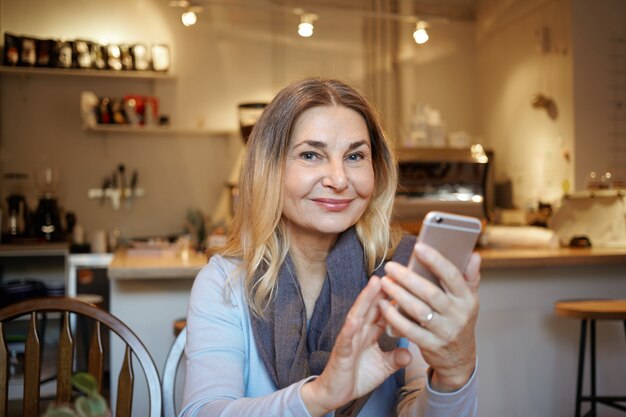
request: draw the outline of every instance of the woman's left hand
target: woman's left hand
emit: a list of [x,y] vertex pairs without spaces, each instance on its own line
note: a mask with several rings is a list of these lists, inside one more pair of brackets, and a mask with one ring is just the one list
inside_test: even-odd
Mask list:
[[423,263],[439,278],[443,289],[400,264],[395,262],[389,262],[385,268],[387,276],[382,279],[382,288],[390,296],[405,313],[406,317],[386,299],[379,302],[384,317],[397,333],[407,338],[419,347],[424,358],[434,372],[431,378],[431,387],[437,391],[450,392],[461,388],[470,378],[474,370],[476,358],[475,327],[479,307],[478,292],[480,277],[480,257],[477,253],[473,254],[464,275],[449,261],[434,249],[419,242],[415,247],[414,254]]

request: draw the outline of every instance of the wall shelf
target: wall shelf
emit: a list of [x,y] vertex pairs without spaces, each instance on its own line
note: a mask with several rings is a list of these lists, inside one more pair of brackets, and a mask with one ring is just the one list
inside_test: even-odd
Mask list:
[[44,243],[20,243],[0,244],[0,258],[9,257],[48,257],[65,256],[69,254],[69,244],[66,242],[48,242]]
[[116,125],[98,125],[96,126],[83,126],[84,130],[91,133],[112,134],[136,134],[145,135],[196,136],[225,137],[232,136],[236,133],[234,131],[220,130],[213,130],[197,128],[175,128],[167,126],[148,126]]
[[149,71],[138,71],[122,70],[118,71],[110,70],[82,69],[49,68],[39,67],[22,67],[0,66],[0,74],[20,76],[61,76],[84,77],[104,78],[155,79],[173,80],[175,77],[168,73]]

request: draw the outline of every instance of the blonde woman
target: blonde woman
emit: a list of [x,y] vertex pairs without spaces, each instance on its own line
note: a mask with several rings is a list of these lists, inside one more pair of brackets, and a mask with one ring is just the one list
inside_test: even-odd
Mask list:
[[[247,145],[240,180],[240,196],[228,245],[200,272],[193,286],[187,318],[188,339],[186,347],[187,369],[182,416],[419,416],[475,416],[477,408],[476,355],[474,329],[478,308],[479,256],[474,254],[464,276],[437,252],[392,229],[390,220],[397,179],[395,155],[370,104],[354,89],[340,81],[311,79],[294,83],[278,93],[257,122]],[[404,267],[412,254],[424,262],[443,282],[446,292]],[[392,297],[411,317],[404,317],[389,301]],[[391,338],[383,330],[389,324],[401,338]]]

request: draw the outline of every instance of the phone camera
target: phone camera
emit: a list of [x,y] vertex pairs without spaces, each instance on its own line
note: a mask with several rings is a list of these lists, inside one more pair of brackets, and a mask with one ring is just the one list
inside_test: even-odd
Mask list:
[[439,216],[435,217],[435,222],[438,223],[438,224],[443,222],[443,218]]

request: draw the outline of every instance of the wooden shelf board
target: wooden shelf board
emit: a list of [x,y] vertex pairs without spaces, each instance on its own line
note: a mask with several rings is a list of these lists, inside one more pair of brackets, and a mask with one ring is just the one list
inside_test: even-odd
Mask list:
[[60,76],[114,78],[149,79],[175,79],[173,75],[166,73],[150,71],[136,71],[122,70],[118,71],[110,70],[82,69],[74,69],[35,67],[22,67],[0,66],[0,74],[30,76]]
[[84,126],[84,130],[95,133],[101,133],[122,134],[126,133],[152,135],[167,135],[182,136],[187,135],[200,136],[223,137],[235,135],[235,131],[201,129],[199,128],[179,128],[164,126],[144,127],[146,126],[116,125],[99,125],[97,126]]

